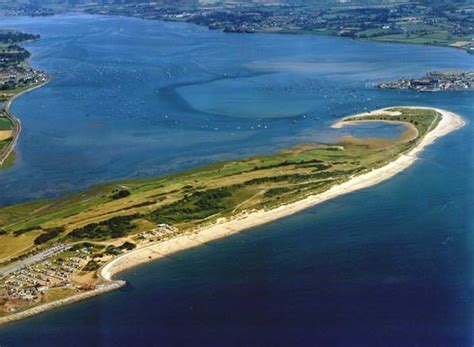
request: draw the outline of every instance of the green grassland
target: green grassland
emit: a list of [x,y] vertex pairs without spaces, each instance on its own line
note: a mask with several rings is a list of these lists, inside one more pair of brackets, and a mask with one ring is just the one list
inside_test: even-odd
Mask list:
[[[0,166],[0,170],[8,169],[14,166],[16,160],[16,156],[15,152],[12,152],[5,160]],[[3,147],[0,143],[0,151]]]
[[[9,118],[5,116],[4,112],[0,112],[0,131],[4,131],[11,130],[15,127]],[[10,144],[13,138],[11,136],[8,138],[3,137],[5,138],[0,139],[0,151],[1,151]],[[0,166],[0,170],[8,167],[11,166],[11,161],[7,160],[1,165]]]
[[271,155],[257,156],[242,160],[220,162],[181,173],[143,180],[132,180],[102,185],[82,193],[70,194],[54,200],[28,202],[23,204],[0,208],[0,229],[4,230],[4,235],[0,235],[0,244],[22,237],[25,242],[0,249],[0,258],[4,259],[17,254],[19,249],[31,249],[41,247],[57,241],[70,242],[92,241],[101,243],[114,242],[143,231],[150,230],[158,223],[171,224],[183,232],[215,222],[218,218],[231,217],[245,211],[269,209],[322,192],[357,175],[384,165],[415,146],[440,120],[440,115],[433,110],[399,108],[400,116],[390,116],[386,114],[370,115],[362,119],[357,117],[346,118],[343,122],[354,122],[365,119],[404,122],[418,130],[418,137],[407,140],[401,139],[389,141],[346,139],[337,144],[305,144]]
[[13,129],[13,125],[9,118],[5,117],[6,116],[2,113],[0,113],[0,131],[5,130],[11,130]]
[[5,148],[10,142],[10,140],[2,140],[4,141],[0,141],[0,151],[4,149],[2,148]]
[[360,31],[355,34],[355,38],[363,38],[374,41],[383,42],[394,42],[414,44],[420,44],[442,46],[451,46],[456,47],[456,43],[462,42],[464,44],[458,47],[472,53],[470,49],[473,45],[472,42],[474,35],[467,33],[455,33],[456,31],[451,23],[445,19],[439,18],[434,18],[436,23],[431,25],[417,22],[412,23],[402,21],[397,23],[397,27],[402,28],[400,32],[395,33],[388,29],[379,28]]
[[[13,124],[9,118],[5,117],[5,116],[1,111],[0,114],[0,131],[12,130],[13,128]],[[1,151],[10,143],[12,139],[10,138],[2,138],[4,139],[0,139],[0,151]],[[8,163],[3,163],[5,164],[0,166],[0,169],[5,168],[9,166]]]
[[448,46],[453,44],[459,41],[464,41],[468,42],[472,41],[472,36],[455,37],[450,34],[446,31],[437,31],[435,32],[415,34],[401,34],[383,35],[377,36],[370,38],[370,40],[382,42],[394,42],[416,44],[422,44],[442,46]]
[[[425,134],[433,129],[438,123],[441,119],[441,116],[437,112],[433,110],[423,109],[412,109],[398,108],[394,108],[390,111],[398,111],[402,114],[395,116],[367,115],[363,117],[363,120],[371,120],[392,121],[408,123],[413,125],[417,130],[419,134]],[[342,121],[347,122],[352,122],[362,119],[359,117],[347,117]],[[415,142],[420,141],[423,136],[418,136]]]
[[0,101],[6,101],[12,98],[16,95],[19,94],[39,85],[41,84],[32,84],[30,85],[24,86],[9,90],[1,90],[0,93]]

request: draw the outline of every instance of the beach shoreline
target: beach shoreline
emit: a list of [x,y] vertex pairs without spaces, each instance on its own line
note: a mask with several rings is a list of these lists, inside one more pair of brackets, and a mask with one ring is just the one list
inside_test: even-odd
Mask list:
[[[434,129],[430,130],[415,147],[397,157],[398,158],[383,166],[353,177],[342,183],[334,186],[320,194],[309,196],[299,201],[288,204],[269,210],[250,212],[238,215],[229,220],[218,220],[215,224],[198,229],[168,240],[150,244],[136,249],[113,259],[98,270],[98,275],[104,284],[103,287],[54,302],[42,305],[14,314],[0,318],[0,324],[19,320],[52,309],[92,297],[122,287],[126,283],[121,280],[113,280],[114,275],[134,267],[162,258],[166,257],[178,252],[193,248],[224,237],[289,216],[339,196],[370,187],[387,180],[411,166],[417,159],[420,152],[439,138],[465,126],[464,120],[456,114],[448,111],[429,107],[418,107],[396,106],[351,116],[349,117],[362,117],[376,114],[395,107],[434,110],[441,114],[441,119]],[[343,125],[344,118],[334,124],[333,127],[339,127]]]

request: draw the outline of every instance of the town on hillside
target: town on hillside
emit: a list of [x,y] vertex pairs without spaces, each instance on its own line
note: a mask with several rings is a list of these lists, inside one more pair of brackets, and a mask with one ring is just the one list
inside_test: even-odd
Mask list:
[[1,92],[14,90],[47,81],[47,75],[43,72],[35,69],[30,66],[28,62],[30,54],[24,47],[19,45],[24,42],[33,41],[39,39],[39,35],[24,33],[11,30],[0,30],[0,99],[1,97]]
[[0,14],[9,15],[45,16],[70,11],[106,15],[114,15],[134,17],[145,19],[187,22],[205,26],[211,29],[237,33],[254,33],[258,32],[271,33],[312,34],[334,35],[367,40],[386,42],[399,42],[454,47],[474,54],[474,7],[471,0],[447,0],[439,1],[417,0],[325,0],[311,1],[293,0],[289,1],[273,0],[158,0],[154,1],[136,0],[44,0],[40,1],[26,0],[4,0],[0,5]]
[[386,82],[378,84],[378,88],[383,89],[390,89],[411,90],[421,92],[450,91],[474,90],[474,71],[433,71],[420,78],[402,78],[396,81]]

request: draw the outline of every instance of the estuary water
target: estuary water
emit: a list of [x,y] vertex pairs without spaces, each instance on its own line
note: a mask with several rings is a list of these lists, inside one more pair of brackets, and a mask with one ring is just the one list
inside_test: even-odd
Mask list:
[[457,112],[467,120],[467,126],[428,147],[414,166],[389,181],[366,190],[338,198],[298,214],[121,274],[130,284],[124,289],[0,328],[0,346],[191,345],[442,346],[473,346],[473,263],[473,129],[469,120],[474,116],[473,92],[419,93],[377,90],[374,83],[404,76],[418,76],[435,69],[474,69],[474,57],[459,50],[424,46],[361,42],[338,38],[312,36],[227,34],[188,24],[110,17],[66,15],[46,18],[0,18],[1,26],[42,34],[42,40],[28,45],[34,66],[50,72],[53,78],[49,84],[16,100],[11,110],[22,120],[23,130],[18,146],[16,166],[0,172],[1,185],[0,204],[54,196],[115,179],[145,177],[178,171],[208,162],[270,152],[296,144],[315,141],[332,142],[349,131],[358,136],[398,136],[403,129],[385,124],[373,124],[337,131],[328,128],[339,117],[380,107],[403,105],[435,106]]

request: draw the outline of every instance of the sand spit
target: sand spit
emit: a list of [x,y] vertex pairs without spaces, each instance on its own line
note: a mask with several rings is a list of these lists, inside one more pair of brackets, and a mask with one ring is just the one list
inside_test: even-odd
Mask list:
[[[440,137],[444,136],[464,126],[465,122],[461,117],[451,112],[439,109],[424,107],[407,107],[417,109],[430,109],[439,112],[443,117],[436,127],[428,133],[416,147],[384,166],[354,177],[343,183],[335,186],[320,194],[308,197],[302,200],[267,211],[258,211],[239,215],[229,220],[220,220],[215,224],[166,241],[151,244],[117,257],[102,267],[98,273],[105,283],[102,287],[54,302],[42,305],[5,317],[0,318],[0,324],[16,321],[55,308],[73,303],[104,293],[117,289],[125,285],[124,281],[111,279],[115,274],[141,264],[172,255],[174,253],[199,246],[211,241],[231,235],[253,227],[265,224],[293,214],[339,196],[372,186],[389,179],[412,165],[417,160],[417,154]],[[355,116],[373,115],[384,112],[385,108],[374,112],[360,114]],[[342,126],[340,121],[332,127],[338,127]],[[398,112],[392,112],[391,116],[397,116]]]
[[[389,179],[412,165],[417,159],[416,155],[439,138],[464,126],[465,122],[460,116],[448,111],[426,107],[403,107],[417,109],[430,109],[439,112],[443,117],[436,127],[427,134],[417,146],[386,165],[355,177],[341,184],[337,185],[322,193],[314,196],[310,196],[300,201],[278,207],[271,210],[254,212],[238,216],[234,218],[166,241],[145,246],[116,258],[104,266],[100,271],[100,275],[107,281],[112,281],[113,275],[137,265],[168,256],[176,252],[192,248],[213,240],[219,239],[250,228],[280,219],[339,196],[372,186]],[[387,108],[368,113],[359,114],[354,116],[367,116],[382,113],[397,116],[399,112],[386,112]],[[342,126],[340,121],[334,127]]]

